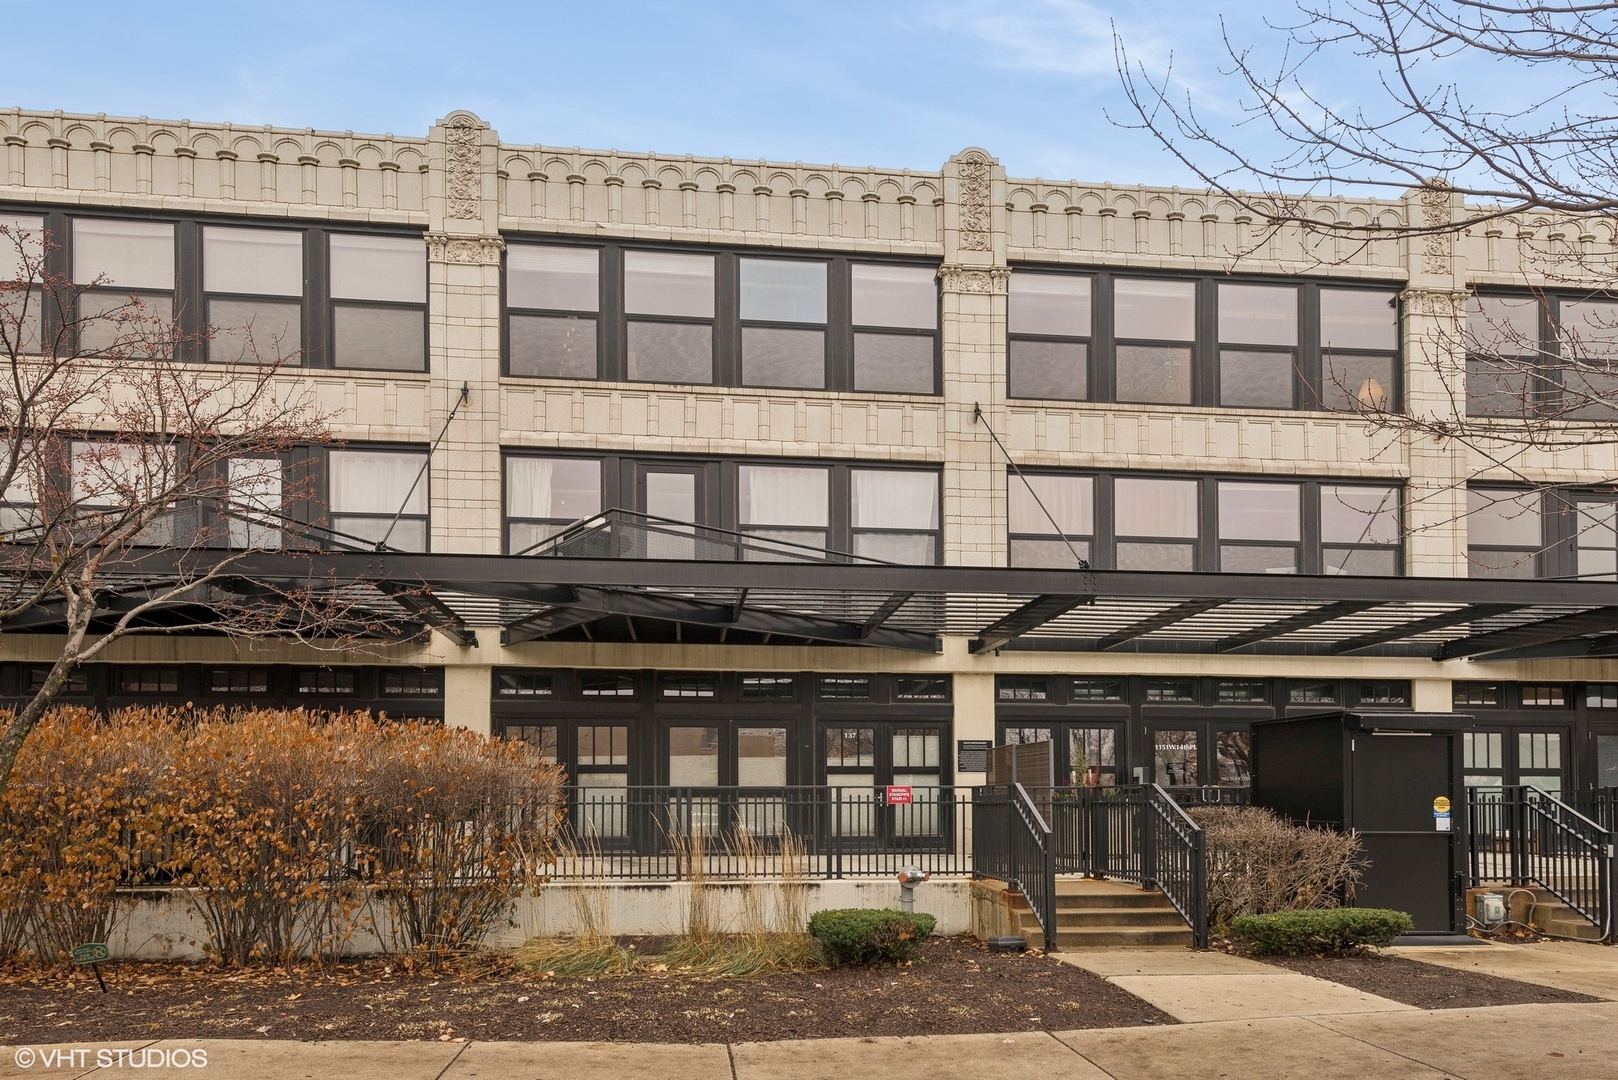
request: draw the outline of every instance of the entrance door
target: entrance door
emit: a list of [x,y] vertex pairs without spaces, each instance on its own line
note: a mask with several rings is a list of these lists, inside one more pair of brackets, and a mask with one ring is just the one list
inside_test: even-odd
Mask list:
[[[1248,724],[1213,721],[1175,723],[1167,721],[1147,728],[1152,767],[1150,780],[1168,789],[1245,788],[1251,786],[1251,730]],[[1212,798],[1218,793],[1203,791],[1203,797]]]
[[694,528],[685,527],[684,522],[693,525],[702,522],[704,513],[702,471],[695,468],[644,466],[637,473],[637,508],[648,516],[665,520],[650,523],[646,540],[645,556],[654,559],[691,559],[696,557],[697,547]]
[[741,832],[756,838],[778,837],[789,824],[786,805],[788,769],[788,728],[784,725],[726,719],[721,721],[671,723],[665,729],[664,777],[669,788],[671,827],[686,836],[694,830],[708,836],[730,838]]
[[[949,794],[942,789],[945,726],[923,722],[875,722],[855,721],[821,725],[824,783],[833,790],[824,832],[844,840],[862,839],[887,846],[938,841],[951,828]],[[909,802],[889,804],[888,787],[908,788]]]

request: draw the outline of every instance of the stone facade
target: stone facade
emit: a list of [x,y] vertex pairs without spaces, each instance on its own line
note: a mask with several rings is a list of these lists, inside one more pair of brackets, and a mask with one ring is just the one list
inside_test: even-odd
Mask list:
[[[1376,241],[1362,246],[1285,229],[1267,234],[1235,204],[1202,192],[1012,179],[986,151],[970,147],[930,172],[507,145],[481,118],[455,111],[422,136],[402,137],[19,111],[0,112],[0,209],[86,207],[422,229],[428,249],[430,370],[422,374],[313,370],[286,377],[314,394],[344,439],[427,444],[460,402],[431,468],[431,543],[435,551],[499,553],[502,543],[502,449],[553,447],[659,453],[925,463],[943,469],[943,562],[987,566],[1006,563],[1007,471],[990,426],[1021,465],[1283,476],[1374,478],[1407,484],[1406,574],[1465,575],[1464,480],[1504,473],[1458,449],[1383,433],[1344,413],[1007,400],[1007,282],[1012,264],[1287,275],[1381,283],[1404,290],[1405,403],[1412,410],[1448,409],[1465,363],[1416,364],[1410,359],[1455,347],[1456,298],[1470,283],[1531,284],[1535,270],[1518,241],[1537,227],[1504,222],[1453,238]],[[549,236],[928,258],[940,266],[942,378],[937,396],[523,379],[501,374],[501,256],[506,241]],[[430,645],[387,655],[449,666],[449,719],[487,728],[489,673],[495,665],[641,668],[944,671],[956,673],[956,738],[993,736],[993,673],[1041,671],[1413,679],[1418,705],[1448,709],[1450,678],[1478,676],[1466,664],[1404,659],[1010,653],[975,657],[954,639],[936,658],[849,649],[534,643],[462,649],[436,637]],[[1397,201],[1313,199],[1308,214],[1330,224],[1434,222],[1455,209],[1429,191]],[[1607,481],[1618,469],[1611,445],[1523,454],[1517,473],[1563,483]],[[230,644],[144,639],[123,646],[123,659],[209,659],[238,654]],[[1567,660],[1491,665],[1492,678],[1572,678]],[[1597,222],[1565,244],[1611,249],[1610,222]],[[0,656],[25,660],[43,645],[7,635]],[[298,650],[258,648],[286,660]]]

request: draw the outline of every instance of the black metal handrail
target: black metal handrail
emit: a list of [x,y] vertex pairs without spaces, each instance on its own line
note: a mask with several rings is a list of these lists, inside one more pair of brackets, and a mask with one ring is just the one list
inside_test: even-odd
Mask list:
[[1041,929],[1045,950],[1054,952],[1058,947],[1056,922],[1055,845],[1052,828],[1033,795],[1021,784],[983,786],[973,792],[973,876],[1003,881],[1009,887],[1021,892]]
[[[1614,830],[1531,784],[1511,786],[1467,788],[1467,839],[1469,884],[1476,886],[1486,883],[1541,887],[1599,929],[1603,941],[1614,941]],[[1599,814],[1606,812],[1598,801],[1589,807]]]
[[1150,867],[1152,882],[1164,893],[1192,930],[1194,948],[1207,948],[1208,942],[1206,838],[1203,830],[1161,786],[1152,783],[1145,790],[1145,830],[1147,841],[1146,865]]

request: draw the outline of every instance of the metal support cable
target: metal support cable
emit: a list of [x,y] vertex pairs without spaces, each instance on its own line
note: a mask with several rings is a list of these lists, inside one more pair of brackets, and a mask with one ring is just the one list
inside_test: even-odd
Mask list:
[[463,382],[459,396],[447,415],[445,424],[431,446],[424,462],[382,538],[376,542],[374,550],[379,551],[383,550],[430,465],[431,458],[445,436],[460,407],[469,402],[470,394],[469,382]]
[[1027,490],[1053,527],[1056,534],[1063,542],[1075,559],[1079,569],[1087,570],[1091,568],[1089,560],[1078,556],[1076,550],[1063,530],[1041,499],[985,418],[980,404],[974,403],[974,422],[981,423]]

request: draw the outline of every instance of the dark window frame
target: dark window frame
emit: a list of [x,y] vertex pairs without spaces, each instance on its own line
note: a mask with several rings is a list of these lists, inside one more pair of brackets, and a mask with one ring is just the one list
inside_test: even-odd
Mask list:
[[[1122,344],[1154,346],[1191,346],[1191,408],[1324,412],[1353,416],[1352,410],[1332,410],[1321,404],[1327,389],[1323,384],[1330,356],[1392,358],[1393,385],[1388,388],[1390,411],[1403,411],[1404,380],[1403,311],[1395,312],[1395,350],[1327,348],[1321,340],[1320,289],[1362,289],[1368,292],[1400,292],[1403,286],[1397,282],[1303,279],[1272,275],[1232,277],[1228,275],[1162,272],[1141,269],[1017,262],[1011,265],[1013,280],[1017,272],[1084,276],[1091,279],[1091,331],[1089,338],[1008,332],[1008,397],[1018,401],[1066,401],[1070,399],[1019,397],[1012,388],[1016,382],[1011,370],[1017,340],[1087,343],[1087,395],[1083,402],[1151,405],[1164,403],[1122,401],[1117,395],[1116,349],[1120,341],[1114,330],[1114,281],[1117,277],[1195,282],[1194,340],[1126,338]],[[1218,284],[1282,285],[1298,289],[1298,343],[1293,349],[1293,404],[1290,408],[1221,403],[1220,398],[1220,351],[1226,344],[1218,339]],[[1284,347],[1231,343],[1229,347],[1243,351],[1282,351]]]
[[[1323,574],[1327,549],[1362,549],[1394,552],[1395,576],[1404,576],[1406,544],[1404,537],[1406,494],[1403,484],[1367,478],[1156,472],[1128,470],[1088,470],[1026,469],[1028,475],[1083,476],[1092,478],[1094,536],[1091,542],[1091,566],[1097,569],[1113,569],[1116,564],[1116,548],[1120,539],[1115,526],[1114,482],[1118,479],[1192,480],[1198,483],[1198,537],[1181,543],[1193,543],[1196,551],[1195,568],[1200,572],[1219,572],[1221,544],[1296,547],[1299,552],[1298,574]],[[1293,484],[1300,488],[1300,540],[1294,541],[1227,541],[1220,538],[1218,518],[1218,484],[1222,482]],[[1401,539],[1397,545],[1346,545],[1322,541],[1320,504],[1322,487],[1357,486],[1394,489],[1398,493]],[[1010,540],[1052,539],[1056,534],[1008,533],[1008,563]],[[1008,470],[1008,484],[1020,483],[1016,475]]]
[[[303,234],[303,293],[297,298],[301,306],[301,363],[297,367],[392,375],[426,375],[431,369],[430,314],[430,260],[424,259],[423,301],[419,304],[336,300],[330,295],[328,236],[334,233],[415,239],[426,245],[425,228],[383,224],[347,225],[322,220],[147,210],[136,208],[58,207],[0,202],[0,212],[44,217],[47,237],[46,272],[67,281],[72,277],[72,218],[91,218],[173,224],[175,232],[175,286],[170,292],[121,288],[115,284],[95,292],[171,297],[179,340],[176,359],[187,363],[208,364],[204,334],[208,297],[248,299],[293,299],[205,292],[203,281],[202,229],[206,226],[275,229]],[[332,361],[332,303],[419,308],[423,319],[423,356],[421,368],[388,369],[336,367]],[[42,309],[43,332],[48,335],[60,330],[64,313]]]
[[[688,385],[630,378],[627,369],[628,322],[641,321],[712,326],[714,361],[712,382],[695,385],[754,390],[817,391],[894,396],[939,396],[942,382],[942,291],[938,290],[938,318],[932,330],[852,323],[852,264],[863,263],[938,268],[936,260],[742,246],[710,246],[639,241],[610,241],[531,233],[505,233],[508,248],[524,245],[589,248],[600,252],[598,278],[599,298],[595,313],[597,381],[631,383],[638,386]],[[633,251],[714,256],[715,262],[714,318],[627,314],[624,299],[624,253]],[[825,324],[793,323],[741,318],[740,309],[740,259],[753,258],[825,264],[828,273],[827,318]],[[747,327],[823,329],[826,349],[825,385],[818,387],[783,387],[743,382],[742,328]],[[854,337],[855,332],[926,336],[933,342],[933,383],[929,390],[855,390]],[[522,374],[512,371],[511,316],[576,317],[584,312],[508,306],[507,259],[501,258],[501,373],[505,377],[521,380],[579,382],[567,377]]]

